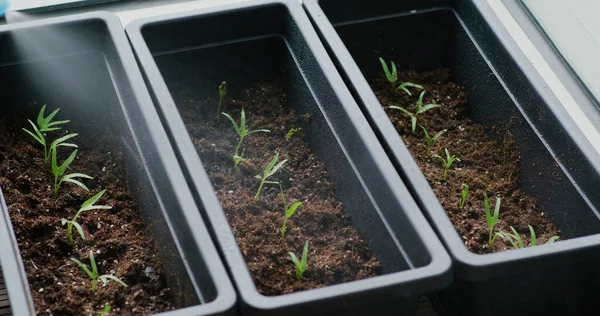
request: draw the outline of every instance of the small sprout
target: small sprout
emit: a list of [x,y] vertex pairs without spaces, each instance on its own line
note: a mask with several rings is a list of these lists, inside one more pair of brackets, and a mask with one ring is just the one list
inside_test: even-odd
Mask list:
[[88,276],[92,279],[92,290],[94,293],[97,287],[98,279],[102,281],[105,286],[110,279],[116,282],[125,287],[128,287],[128,285],[118,278],[112,275],[99,275],[95,260],[93,255],[93,251],[91,249],[89,253],[90,260],[91,270],[84,264],[75,258],[71,258],[79,267],[85,271]]
[[283,239],[287,230],[287,222],[289,218],[293,216],[298,207],[302,205],[302,202],[297,201],[297,202],[292,203],[288,209],[287,205],[287,201],[285,198],[282,185],[279,183],[284,211],[285,216],[281,230],[281,235]]
[[445,148],[446,159],[438,155],[437,154],[432,157],[437,158],[443,161],[445,169],[443,174],[443,178],[446,179],[447,175],[448,172],[452,165],[454,161],[459,161],[461,160],[454,155],[450,155],[449,152],[447,148]]
[[307,240],[304,245],[302,256],[302,260],[300,262],[294,253],[290,252],[289,253],[290,257],[296,268],[296,275],[298,279],[302,279],[303,274],[305,271],[307,267],[308,253],[309,242]]
[[463,183],[461,187],[462,187],[461,196],[459,200],[459,207],[460,209],[464,209],[465,204],[468,197],[469,191],[469,186]]
[[227,92],[226,85],[226,81],[222,81],[220,85],[218,87],[219,96],[219,100],[217,110],[217,114],[221,112],[221,107],[223,98],[226,96]]
[[287,133],[285,136],[285,138],[288,142],[290,140],[294,133],[295,133],[301,130],[301,128],[291,128]]
[[414,133],[416,129],[417,119],[418,115],[419,115],[425,112],[434,108],[438,108],[442,106],[439,104],[428,104],[424,106],[423,105],[423,97],[426,91],[422,91],[420,95],[418,100],[416,104],[416,109],[415,113],[413,113],[399,106],[397,106],[393,105],[388,107],[388,108],[402,111],[404,113],[410,117],[411,118],[412,128],[412,133]]
[[491,250],[496,236],[493,232],[494,227],[498,223],[499,219],[499,213],[501,202],[501,198],[497,197],[493,216],[491,215],[490,206],[489,200],[486,193],[484,193],[484,202],[486,219],[488,224],[489,230],[489,235],[488,246]]
[[64,218],[61,218],[61,226],[67,224],[67,233],[70,243],[74,245],[73,235],[72,231],[74,226],[79,233],[82,239],[85,240],[85,235],[81,226],[77,222],[78,217],[84,212],[92,210],[105,209],[111,209],[111,206],[98,205],[94,205],[95,201],[96,202],[102,197],[106,190],[102,190],[91,198],[84,202],[79,210],[75,215],[72,220],[68,220]]
[[[522,238],[514,228],[514,227],[510,226],[510,228],[513,233],[509,233],[501,231],[495,234],[499,236],[504,240],[509,242],[515,249],[519,249],[524,248],[524,244]],[[537,246],[537,240],[535,232],[532,226],[528,224],[529,232],[530,230],[531,241],[530,246]],[[551,244],[560,238],[557,236],[552,236],[545,244]]]
[[395,63],[391,60],[391,66],[392,70],[390,74],[390,72],[386,62],[380,57],[378,57],[384,72],[387,79],[390,83],[394,84],[398,79],[397,71]]
[[421,126],[419,126],[423,129],[425,136],[425,138],[427,146],[427,152],[429,153],[431,149],[431,147],[435,145],[435,144],[442,135],[443,134],[448,131],[445,129],[437,133],[431,138],[428,132],[425,127]]
[[110,305],[106,305],[104,309],[104,310],[98,312],[98,315],[101,316],[108,316],[111,310],[111,306]]
[[237,145],[233,156],[234,164],[234,168],[236,172],[239,172],[238,166],[240,162],[244,161],[243,156],[243,150],[241,154],[239,152],[243,141],[245,137],[253,133],[260,132],[270,132],[270,130],[262,129],[251,131],[249,131],[246,127],[245,111],[242,108],[241,112],[240,125],[238,125],[234,119],[229,114],[222,112],[221,114],[228,118],[231,122],[236,132],[239,136],[238,144]]
[[40,132],[47,132],[57,130],[61,128],[56,126],[62,124],[64,124],[70,122],[69,120],[57,121],[53,122],[51,121],[54,117],[59,111],[60,109],[58,108],[46,117],[44,119],[44,113],[46,106],[45,104],[41,109],[38,115],[37,120],[37,126]]
[[65,181],[70,182],[79,186],[88,192],[90,190],[81,182],[74,178],[79,178],[94,179],[90,176],[85,174],[79,173],[75,173],[64,175],[65,171],[74,160],[77,153],[77,149],[73,151],[71,155],[65,160],[61,166],[57,166],[56,148],[53,148],[52,153],[52,171],[55,177],[54,186],[54,196],[56,197],[61,184]]
[[410,97],[412,95],[408,88],[408,87],[415,88],[422,90],[424,89],[424,87],[420,85],[414,83],[408,82],[404,82],[395,89],[397,90],[401,90],[405,91]]
[[264,170],[263,172],[263,176],[257,175],[255,177],[261,180],[259,187],[255,196],[255,200],[258,200],[260,193],[262,188],[265,183],[270,184],[280,184],[277,182],[271,181],[267,181],[267,179],[271,176],[276,173],[276,171],[288,160],[286,159],[283,160],[277,164],[278,159],[279,157],[279,153],[277,152],[274,157]]

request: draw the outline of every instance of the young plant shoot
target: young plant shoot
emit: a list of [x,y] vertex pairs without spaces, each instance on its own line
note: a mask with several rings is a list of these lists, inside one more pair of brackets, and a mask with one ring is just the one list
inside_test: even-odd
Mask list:
[[424,89],[424,87],[420,85],[414,83],[408,82],[403,82],[403,83],[399,85],[396,89],[397,90],[401,90],[405,92],[410,96],[413,96],[408,88],[416,88],[422,90]]
[[33,129],[33,132],[29,130],[24,128],[23,130],[44,147],[44,162],[48,163],[50,159],[50,152],[53,147],[66,146],[73,147],[77,148],[77,145],[69,143],[65,143],[65,141],[78,135],[76,134],[69,134],[59,138],[54,141],[50,145],[50,150],[46,146],[46,139],[44,136],[43,132],[53,131],[61,128],[54,125],[60,124],[64,124],[70,121],[65,121],[49,122],[55,116],[59,109],[51,113],[48,117],[44,118],[44,109],[46,108],[45,104],[40,111],[37,120],[38,125],[36,126],[31,120],[27,120]]
[[226,85],[226,81],[222,81],[220,85],[218,87],[219,96],[219,100],[217,110],[217,114],[220,113],[221,113],[221,107],[223,99],[226,96],[227,92]]
[[285,136],[286,141],[289,141],[293,135],[295,133],[301,130],[301,128],[291,128],[287,133]]
[[57,157],[56,148],[53,148],[52,153],[52,171],[54,175],[55,179],[54,184],[54,196],[57,197],[60,186],[63,182],[70,182],[79,186],[88,192],[89,190],[86,185],[75,179],[79,178],[94,179],[90,176],[85,174],[79,173],[64,174],[66,170],[69,166],[74,160],[77,153],[77,149],[73,151],[71,155],[64,161],[62,165],[58,166],[57,161]]
[[44,113],[46,106],[45,104],[40,110],[37,119],[37,126],[40,132],[47,132],[61,129],[57,125],[65,124],[70,122],[69,120],[57,121],[52,122],[52,120],[57,113],[61,110],[58,108],[46,117],[44,117]]
[[488,246],[491,250],[496,236],[493,232],[494,227],[495,227],[499,220],[499,212],[501,203],[501,199],[497,196],[494,213],[492,216],[490,209],[490,205],[488,197],[486,193],[484,193],[484,203],[486,215],[486,219],[488,224],[489,230],[489,235]]
[[455,161],[459,161],[461,160],[454,155],[450,155],[448,150],[449,149],[445,148],[446,159],[438,155],[437,154],[432,157],[437,158],[443,161],[445,169],[443,174],[443,178],[446,179],[449,170],[454,162]]
[[425,92],[424,90],[420,95],[418,100],[416,104],[416,111],[413,113],[399,106],[393,105],[388,107],[391,109],[398,110],[403,112],[411,118],[412,128],[412,133],[415,133],[418,117],[419,115],[427,111],[432,109],[441,107],[441,104],[428,104],[423,107],[423,99]]
[[243,155],[244,151],[240,153],[239,151],[245,137],[253,133],[260,132],[270,132],[270,130],[262,129],[251,131],[248,130],[246,126],[245,112],[243,108],[241,111],[240,125],[238,125],[234,119],[229,114],[222,112],[221,114],[228,118],[231,122],[235,130],[239,137],[237,147],[236,145],[235,151],[233,156],[234,166],[235,172],[240,172],[238,167],[239,163],[244,161]]
[[267,179],[278,171],[281,167],[287,160],[288,159],[285,159],[278,163],[277,162],[279,158],[279,153],[277,152],[274,157],[264,170],[262,176],[258,175],[254,176],[262,181],[261,182],[259,186],[259,187],[255,196],[255,200],[257,201],[259,197],[262,188],[265,183],[270,184],[279,184],[279,182],[272,181],[268,181]]
[[[516,249],[524,248],[524,244],[522,238],[514,228],[515,227],[509,226],[513,234],[502,231],[495,234],[499,236],[504,240],[507,241]],[[532,226],[528,225],[530,233],[531,239],[530,246],[537,246],[537,238],[534,230]],[[554,242],[560,238],[557,236],[553,236],[545,243],[547,244],[555,243]]]
[[468,197],[469,191],[469,186],[463,183],[461,186],[462,187],[461,196],[458,204],[460,209],[464,209],[466,201]]
[[285,216],[281,230],[281,235],[283,239],[287,230],[287,222],[289,218],[293,216],[298,207],[302,205],[302,202],[297,201],[297,202],[292,203],[288,208],[287,204],[287,200],[285,198],[282,185],[279,183],[284,210],[284,214]]
[[297,278],[301,280],[305,271],[307,267],[308,253],[309,242],[307,240],[304,245],[304,246],[302,254],[302,259],[299,261],[295,254],[291,252],[289,252],[290,257],[296,268],[296,274]]
[[106,305],[104,309],[103,310],[98,312],[98,315],[101,316],[107,316],[109,315],[111,310],[111,306],[110,305]]
[[380,62],[386,77],[388,81],[392,84],[394,84],[398,79],[397,71],[395,63],[391,60],[391,66],[392,70],[390,73],[390,71],[387,64],[383,58],[379,57]]
[[448,131],[445,129],[437,133],[432,137],[431,138],[426,128],[420,125],[420,126],[423,130],[424,133],[427,146],[427,153],[429,153],[431,149],[431,147],[435,145],[435,144],[442,135],[443,134]]
[[91,198],[84,202],[81,207],[72,220],[68,220],[64,218],[61,218],[61,226],[67,224],[67,233],[70,243],[74,245],[73,232],[73,227],[75,227],[83,240],[85,240],[85,235],[81,226],[77,222],[78,217],[86,211],[104,209],[111,209],[111,206],[98,205],[94,205],[95,201],[96,202],[102,197],[106,190],[102,190]]
[[72,259],[79,267],[85,271],[88,276],[92,279],[92,292],[95,292],[99,280],[103,282],[104,286],[108,283],[109,279],[112,280],[125,287],[128,287],[128,285],[118,278],[112,275],[99,275],[96,263],[93,255],[93,251],[91,249],[89,253],[91,270],[84,264],[80,261],[72,257]]

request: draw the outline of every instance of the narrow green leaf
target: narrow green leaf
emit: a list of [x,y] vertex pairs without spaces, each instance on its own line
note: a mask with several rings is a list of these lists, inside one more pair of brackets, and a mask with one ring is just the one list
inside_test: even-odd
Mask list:
[[91,250],[89,251],[90,257],[90,261],[92,270],[95,276],[98,276],[98,270],[96,264],[95,259],[93,255],[93,251]]
[[277,172],[278,169],[282,167],[281,166],[287,162],[287,159],[284,159],[275,166],[274,166],[269,174],[269,176],[270,176]]
[[290,256],[293,263],[297,266],[301,263],[300,262],[294,253],[290,252],[287,253],[290,255]]
[[74,258],[72,258],[72,262],[73,261],[82,269],[83,269],[90,278],[94,279],[95,277],[94,273],[91,273],[93,272],[89,270],[87,266],[78,260]]
[[279,156],[279,152],[276,152],[275,156],[273,158],[269,163],[267,167],[265,168],[264,173],[264,177],[265,179],[269,177],[271,173],[272,168],[274,167],[278,160]]
[[240,129],[242,132],[246,132],[247,134],[246,125],[246,121],[245,112],[243,108],[242,108],[241,112]]
[[76,228],[82,239],[83,240],[85,240],[85,235],[83,230],[79,223],[75,222],[71,222],[74,227]]
[[547,244],[551,244],[558,240],[561,237],[557,236],[554,236],[550,238],[546,243]]
[[306,267],[307,266],[308,254],[309,242],[307,241],[306,240],[304,246],[303,250],[301,263],[304,265],[302,266]]
[[422,91],[417,101],[417,109],[421,108],[423,103],[423,99],[425,92],[426,91]]
[[[59,168],[58,166],[58,174],[60,175],[64,174],[64,173],[68,167],[74,160],[77,154],[78,149],[75,149],[71,154],[63,163]],[[56,155],[56,149],[54,149],[54,154],[52,155]]]
[[272,131],[265,129],[261,129],[257,130],[254,130],[247,133],[250,134],[258,132],[264,132],[269,133]]
[[534,230],[532,226],[530,225],[528,225],[530,231],[531,241],[531,246],[536,246],[537,242],[536,235]]
[[286,218],[290,218],[295,212],[298,207],[302,205],[302,202],[298,202],[300,201],[293,203],[286,211],[286,215],[285,213]]
[[72,178],[67,178],[68,175],[62,178],[60,182],[69,182],[74,184],[82,188],[87,191],[89,191],[89,189],[86,185],[79,181]]
[[61,225],[63,226],[69,222],[67,219],[63,218],[61,218]]
[[81,210],[85,210],[88,207],[92,205],[98,201],[103,195],[105,193],[106,189],[104,189],[99,192],[83,203],[81,207]]
[[221,114],[228,118],[231,122],[232,123],[237,134],[241,136],[241,130],[240,128],[234,119],[228,114],[224,112],[221,113]]
[[111,275],[104,275],[100,276],[100,278],[105,286],[108,282],[107,278],[108,279],[110,279],[116,282],[125,287],[128,287],[128,285],[122,281],[122,280],[115,276]]
[[418,108],[416,114],[421,114],[431,109],[435,108],[439,108],[442,106],[439,104],[429,104]]
[[520,248],[524,248],[524,245],[522,240],[520,236],[516,230],[515,231],[514,227],[510,226],[511,229],[514,234],[513,237],[517,240],[519,247]]
[[414,133],[416,129],[417,119],[417,117],[415,116],[411,116],[412,133]]

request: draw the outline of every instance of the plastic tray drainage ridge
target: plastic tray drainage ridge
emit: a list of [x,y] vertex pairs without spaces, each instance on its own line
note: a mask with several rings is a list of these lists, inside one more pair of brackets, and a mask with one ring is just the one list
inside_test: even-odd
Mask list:
[[[327,57],[300,6],[294,2],[255,1],[236,5],[140,21],[129,26],[127,30],[156,102],[197,193],[205,215],[210,222],[242,298],[244,314],[290,314],[357,315],[372,311],[387,315],[402,312],[414,315],[418,296],[447,282],[448,268],[444,252],[397,175],[386,173],[392,167],[354,102]],[[415,289],[404,288],[412,278]],[[178,33],[177,39],[167,36]]]
[[[4,102],[0,119],[1,157],[0,182],[2,186],[1,203],[1,264],[13,315],[94,314],[103,311],[119,314],[154,314],[171,311],[176,315],[233,314],[235,294],[189,190],[181,185],[185,180],[145,87],[132,82],[143,82],[126,38],[116,17],[105,13],[94,13],[3,27],[0,31],[0,40],[3,44],[0,77],[4,84],[0,94]],[[12,45],[11,39],[26,38],[48,48],[40,51],[28,50]],[[53,34],[62,34],[60,47],[51,44]]]

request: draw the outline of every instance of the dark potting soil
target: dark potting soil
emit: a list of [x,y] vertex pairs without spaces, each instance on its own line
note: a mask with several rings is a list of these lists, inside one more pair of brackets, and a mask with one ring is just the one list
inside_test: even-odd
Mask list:
[[[316,288],[371,277],[380,273],[380,265],[352,224],[350,217],[344,210],[342,203],[338,201],[324,165],[314,155],[304,139],[304,131],[311,128],[310,116],[295,112],[286,107],[286,96],[282,88],[276,84],[261,82],[250,85],[246,90],[228,85],[229,94],[223,102],[222,111],[228,113],[239,123],[241,108],[245,109],[247,124],[250,130],[269,129],[271,133],[254,133],[246,137],[243,144],[245,162],[241,163],[239,174],[235,173],[232,158],[238,138],[230,121],[222,115],[216,113],[218,99],[213,96],[200,101],[186,100],[179,102],[179,110],[225,212],[258,290],[265,295],[277,295]],[[254,198],[260,182],[254,175],[262,175],[264,169],[273,158],[276,151],[280,152],[279,160],[287,159],[286,163],[268,180],[281,182],[289,205],[297,200],[303,203],[289,221],[286,235],[283,239],[280,233],[284,217],[284,211],[279,186],[271,184],[264,185],[258,202]],[[302,280],[297,279],[294,266],[287,252],[293,252],[300,258],[304,243],[309,240],[308,266]],[[285,136],[291,128],[302,128],[287,141]]]
[[[459,85],[451,81],[451,73],[448,69],[419,73],[412,71],[398,73],[398,84],[407,81],[422,85],[426,91],[422,105],[433,103],[441,104],[442,108],[435,108],[419,115],[416,132],[412,133],[410,117],[400,111],[387,108],[391,105],[396,105],[413,112],[420,93],[419,89],[411,88],[412,97],[403,91],[398,91],[384,78],[378,78],[372,82],[377,97],[431,186],[468,249],[476,253],[487,253],[514,249],[508,241],[504,242],[500,237],[496,237],[493,249],[488,249],[489,228],[486,220],[484,204],[484,192],[489,196],[491,212],[495,210],[496,196],[501,197],[500,220],[493,230],[511,232],[510,226],[514,227],[521,237],[525,246],[530,244],[529,224],[534,228],[538,245],[544,243],[553,236],[560,236],[560,232],[546,216],[543,209],[538,208],[536,199],[525,194],[521,191],[519,183],[519,155],[515,141],[506,126],[497,125],[492,128],[496,138],[489,138],[483,125],[473,122],[469,117],[469,105],[466,94]],[[444,166],[442,160],[432,157],[435,153],[446,159],[444,148],[461,160],[454,162],[446,178],[443,178]],[[424,132],[418,125],[423,125],[431,137],[441,130],[448,129],[428,153]],[[469,195],[464,209],[460,209],[458,205],[463,183],[469,186]]]
[[[53,198],[54,177],[49,164],[44,164],[43,147],[21,129],[25,128],[32,130],[26,119],[35,120],[40,106],[31,106],[29,113],[0,118],[0,182],[7,204],[36,309],[38,315],[96,315],[107,304],[112,307],[112,312],[121,315],[145,315],[175,308],[165,282],[165,270],[152,237],[148,231],[149,226],[140,216],[135,196],[128,188],[127,171],[124,166],[124,155],[107,134],[83,135],[82,131],[71,131],[67,122],[61,130],[46,133],[46,139],[51,141],[68,132],[80,132],[80,135],[69,140],[79,145],[78,154],[67,173],[80,172],[92,176],[95,180],[83,180],[91,192],[69,183],[62,183],[57,200]],[[72,219],[83,203],[103,188],[107,191],[96,204],[112,206],[110,210],[94,210],[83,213],[78,220],[86,234],[86,240],[82,240],[78,233],[73,229],[75,246],[71,246],[66,233],[66,226],[61,226],[60,218]],[[94,255],[100,274],[113,274],[128,284],[126,289],[112,280],[104,287],[100,281],[95,294],[91,290],[91,278],[70,259],[77,258],[90,268],[89,250],[94,250]],[[59,150],[58,163],[62,163],[74,148],[63,147]],[[61,120],[60,111],[54,120]],[[46,115],[51,112],[46,108]]]

